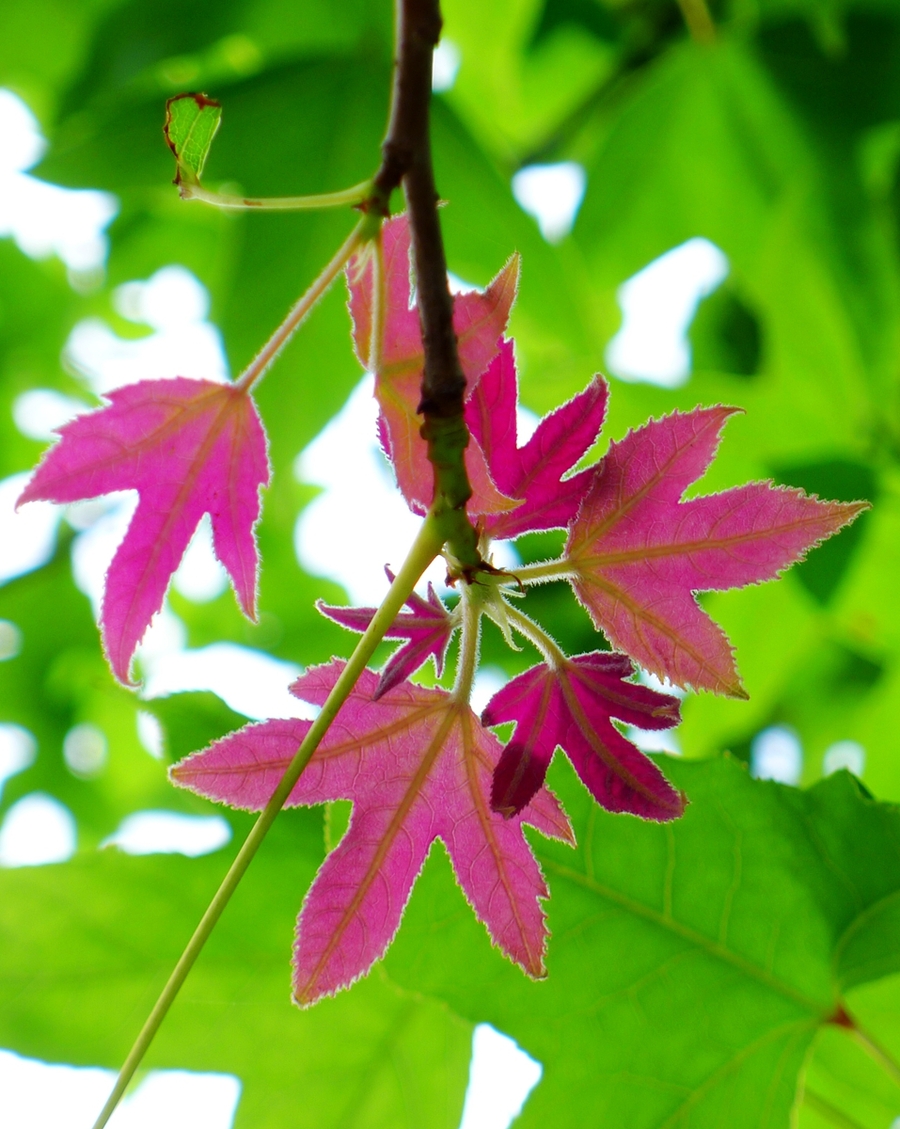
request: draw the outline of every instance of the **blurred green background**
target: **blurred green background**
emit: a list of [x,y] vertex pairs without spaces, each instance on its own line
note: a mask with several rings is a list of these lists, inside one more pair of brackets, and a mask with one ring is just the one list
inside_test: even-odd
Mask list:
[[[700,302],[688,331],[693,364],[677,387],[612,377],[611,413],[598,451],[649,416],[720,401],[741,406],[701,491],[766,477],[835,499],[869,498],[874,509],[777,583],[700,599],[733,640],[750,702],[687,696],[677,777],[694,802],[680,826],[666,830],[586,810],[579,784],[557,765],[557,785],[579,829],[579,852],[540,849],[552,890],[550,981],[533,986],[501,961],[463,905],[440,850],[433,852],[387,966],[343,996],[302,1015],[288,1004],[288,960],[294,916],[326,844],[321,811],[285,815],[152,1050],[151,1065],[231,1071],[244,1083],[236,1126],[458,1126],[474,1022],[492,1021],[542,1061],[545,1075],[521,1117],[524,1125],[882,1127],[900,1114],[899,1077],[828,1018],[842,997],[885,1047],[899,1052],[900,822],[900,604],[895,589],[900,550],[900,5],[893,0],[716,0],[713,37],[692,38],[674,0],[444,0],[445,34],[459,69],[434,99],[433,140],[450,268],[462,280],[484,286],[514,249],[523,254],[521,291],[512,318],[525,405],[545,413],[607,368],[606,349],[622,325],[618,288],[659,256],[700,236],[727,256],[727,278]],[[161,129],[165,98],[190,88],[217,96],[225,109],[204,182],[256,195],[333,191],[362,180],[375,168],[387,110],[393,29],[390,0],[38,0],[0,6],[0,83],[31,107],[50,145],[31,175],[68,188],[106,190],[118,201],[104,274],[71,274],[57,256],[30,258],[10,239],[0,240],[0,477],[29,470],[45,447],[15,426],[13,404],[35,387],[92,401],[63,350],[76,324],[99,317],[123,339],[150,335],[113,305],[117,287],[179,263],[207,288],[232,373],[247,362],[350,228],[346,214],[234,215],[179,202]],[[74,584],[68,554],[75,531],[63,524],[52,560],[0,587],[0,619],[16,627],[0,672],[0,719],[34,735],[37,757],[3,785],[0,815],[36,791],[62,802],[77,822],[77,854],[60,865],[0,869],[0,1045],[47,1060],[116,1067],[226,864],[225,850],[195,859],[96,850],[131,812],[154,809],[209,816],[213,808],[167,785],[164,765],[245,720],[208,691],[144,702],[114,683],[102,658],[88,599]],[[349,650],[351,638],[314,612],[314,599],[343,600],[336,583],[304,573],[292,547],[296,516],[316,493],[292,474],[293,460],[341,407],[358,381],[341,286],[334,287],[258,390],[274,471],[259,532],[263,558],[260,626],[243,622],[229,590],[207,603],[171,595],[192,649],[227,640],[302,666]],[[577,162],[587,185],[572,231],[551,244],[513,196],[512,177],[527,166]],[[802,753],[798,790],[747,776],[756,738],[778,726]],[[574,651],[598,645],[585,614],[562,589],[535,594],[535,612]],[[101,730],[109,749],[103,772],[74,774],[62,755],[66,735],[86,724]],[[138,739],[139,710],[159,718],[165,752],[154,759]],[[511,672],[526,664],[488,633],[484,659]],[[519,546],[526,560],[552,552],[552,537]],[[861,774],[862,788],[844,774],[814,783],[843,763]],[[237,839],[249,822],[228,814]]]

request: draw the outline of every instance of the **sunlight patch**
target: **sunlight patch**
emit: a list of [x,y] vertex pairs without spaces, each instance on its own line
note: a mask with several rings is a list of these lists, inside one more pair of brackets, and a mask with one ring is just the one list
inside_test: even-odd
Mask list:
[[728,262],[725,254],[707,239],[694,238],[660,256],[622,285],[617,295],[623,316],[622,326],[610,342],[606,352],[606,361],[612,373],[623,380],[648,382],[669,388],[679,387],[688,380],[691,369],[691,356],[687,333],[700,300],[718,287],[728,274]]
[[528,1096],[542,1076],[542,1066],[516,1045],[514,1040],[502,1034],[486,1023],[475,1026],[473,1034],[470,1075],[460,1129],[507,1129],[519,1115]]

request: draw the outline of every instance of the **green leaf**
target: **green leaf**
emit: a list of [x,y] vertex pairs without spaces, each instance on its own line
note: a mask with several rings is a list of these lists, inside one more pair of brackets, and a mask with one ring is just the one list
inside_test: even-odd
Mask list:
[[164,129],[166,140],[176,157],[177,167],[175,182],[179,184],[195,185],[199,184],[201,174],[214,137],[219,127],[222,111],[220,103],[200,93],[189,93],[170,98],[166,104],[166,116]]
[[544,1065],[545,1075],[524,1113],[522,1126],[608,1124],[630,1129],[787,1126],[798,1094],[800,1072],[817,1032],[832,1027],[845,990],[900,968],[900,920],[893,907],[900,896],[900,811],[872,801],[845,772],[806,792],[750,779],[743,767],[728,758],[700,763],[666,761],[666,771],[691,800],[684,819],[665,827],[605,813],[592,804],[565,766],[554,764],[553,781],[576,825],[580,847],[574,852],[541,843],[541,854],[551,888],[548,981],[531,984],[487,948],[482,932],[471,924],[438,858],[429,863],[386,964],[394,979],[437,995],[472,1020],[486,1020],[511,1035]]
[[[234,1072],[243,1082],[235,1129],[393,1129],[457,1129],[470,1058],[471,1028],[440,1005],[403,993],[377,974],[353,991],[303,1013],[290,1003],[288,956],[298,902],[322,855],[322,821],[316,814],[283,814],[215,932],[146,1060],[145,1066]],[[195,860],[169,856],[129,858],[110,848],[61,865],[0,872],[0,996],[5,1002],[0,1019],[0,1045],[49,1060],[117,1068],[228,863],[223,851]],[[228,818],[242,827],[250,821],[233,815]]]

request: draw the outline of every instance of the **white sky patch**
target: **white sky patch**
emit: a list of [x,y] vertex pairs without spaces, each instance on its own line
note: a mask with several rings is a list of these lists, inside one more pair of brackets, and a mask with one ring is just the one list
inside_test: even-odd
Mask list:
[[0,662],[7,661],[16,657],[20,652],[23,639],[22,633],[18,626],[10,621],[0,619]]
[[221,642],[199,649],[172,652],[143,663],[146,679],[142,696],[147,700],[186,690],[212,690],[235,711],[253,719],[278,718],[311,718],[319,711],[291,695],[287,688],[301,673],[300,666],[278,660],[263,652],[228,642]]
[[492,697],[508,683],[509,679],[503,670],[495,666],[489,665],[479,667],[474,677],[470,702],[473,712],[479,716],[485,708]]
[[451,89],[455,82],[461,62],[461,53],[459,47],[450,40],[442,37],[433,55],[432,89],[437,92],[445,92]]
[[116,846],[127,854],[140,855],[159,853],[178,853],[191,857],[197,857],[219,850],[229,842],[232,836],[231,826],[220,816],[192,816],[180,813],[160,810],[131,813],[123,820],[116,832],[104,841],[101,846]]
[[647,730],[632,726],[626,726],[624,736],[638,748],[646,753],[663,752],[679,756],[682,751],[676,734],[672,729],[666,730]]
[[64,357],[69,365],[83,377],[95,393],[100,394],[121,386],[144,380],[173,378],[179,376],[225,382],[229,377],[220,331],[206,319],[209,307],[208,294],[200,282],[185,267],[174,265],[159,269],[147,282],[129,282],[118,288],[114,297],[116,307],[123,316],[137,323],[150,326],[155,332],[137,340],[120,338],[101,318],[84,319],[75,326],[65,346]]
[[213,546],[212,527],[209,515],[204,514],[173,577],[173,585],[180,594],[196,603],[206,603],[220,596],[228,585],[228,577],[223,565],[216,558]]
[[[330,577],[346,588],[352,604],[377,605],[388,591],[383,565],[399,570],[423,520],[410,512],[397,487],[391,468],[377,441],[377,404],[373,395],[374,379],[367,374],[353,392],[344,407],[297,457],[294,471],[299,481],[323,487],[323,494],[313,500],[299,515],[294,534],[295,551],[302,567],[312,574]],[[514,568],[521,563],[512,546],[503,542],[492,544],[492,560],[497,567]],[[446,565],[439,557],[426,572],[418,587],[423,592],[429,579],[438,591],[446,593]]]
[[828,775],[845,768],[858,777],[862,776],[865,765],[865,748],[859,743],[852,740],[842,740],[833,744],[826,749],[823,758],[823,774]]
[[[374,379],[366,375],[340,411],[298,457],[294,467],[299,480],[323,487],[325,492],[310,503],[300,515],[295,530],[295,548],[299,562],[309,573],[331,577],[345,588],[354,604],[378,605],[387,590],[383,565],[388,564],[397,572],[421,525],[421,519],[411,513],[398,490],[388,463],[378,445],[376,435],[377,405],[373,395]],[[441,558],[430,567],[425,577],[442,589],[447,570]]]
[[529,1094],[543,1075],[541,1065],[520,1049],[514,1041],[486,1024],[480,1024],[474,1029],[469,1081],[460,1129],[507,1129],[519,1114]]
[[56,255],[68,266],[73,284],[78,286],[81,280],[95,277],[102,268],[109,249],[105,229],[118,210],[117,199],[109,193],[93,190],[73,190],[56,186],[28,175],[26,171],[40,159],[46,147],[35,117],[22,100],[8,90],[0,89],[0,236],[12,237],[23,252],[36,260]]
[[23,797],[10,807],[0,827],[0,866],[9,867],[32,866],[66,861],[76,851],[77,837],[75,820],[72,814],[61,802],[46,794],[36,792]]
[[15,723],[3,722],[0,726],[0,797],[6,781],[27,768],[34,762],[38,744],[30,731]]
[[751,775],[760,779],[767,779],[793,785],[797,783],[801,775],[803,761],[801,744],[798,735],[791,727],[778,725],[767,728],[756,735],[751,744]]
[[[110,1070],[50,1064],[20,1056],[10,1051],[0,1050],[0,1086],[4,1129],[36,1129],[43,1126],[70,1129],[90,1129],[114,1084],[115,1074]],[[109,1129],[155,1129],[164,1124],[167,1129],[230,1129],[240,1096],[241,1082],[232,1075],[181,1071],[152,1071],[123,1101],[111,1120]]]
[[136,729],[139,742],[148,754],[156,760],[162,760],[165,741],[163,728],[158,718],[148,710],[138,710],[136,716]]
[[728,274],[728,262],[725,254],[707,239],[698,237],[690,240],[659,257],[623,284],[617,292],[624,323],[607,348],[606,361],[613,374],[623,380],[648,382],[671,388],[683,385],[690,376],[691,358],[687,332],[700,300],[718,287]]
[[75,726],[68,731],[63,741],[63,758],[69,770],[77,777],[87,779],[100,775],[105,768],[108,760],[108,742],[103,731],[91,723],[86,722]]
[[29,438],[41,441],[50,441],[56,439],[56,430],[80,413],[90,410],[90,405],[51,389],[32,389],[19,395],[13,403],[13,417],[18,430]]
[[0,557],[0,584],[31,571],[47,563],[52,556],[55,547],[57,526],[62,512],[60,507],[48,502],[29,502],[16,512],[15,504],[30,477],[30,473],[21,473],[0,481],[0,544],[3,548]]
[[570,233],[584,196],[587,180],[584,168],[576,162],[568,161],[559,163],[527,166],[516,173],[512,180],[512,188],[515,199],[523,210],[537,220],[543,237],[550,243],[556,243]]

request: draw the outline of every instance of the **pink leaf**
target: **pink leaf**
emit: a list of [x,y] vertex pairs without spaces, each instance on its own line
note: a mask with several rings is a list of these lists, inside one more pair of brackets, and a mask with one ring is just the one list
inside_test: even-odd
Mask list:
[[[374,694],[376,700],[393,687],[409,677],[433,655],[437,676],[442,674],[446,652],[455,626],[455,622],[429,582],[427,600],[413,592],[406,602],[409,612],[400,611],[384,638],[407,640],[406,644],[395,651],[384,668]],[[329,606],[319,601],[317,607],[320,612],[348,629],[362,633],[367,629],[376,612],[375,608],[353,608]],[[390,569],[385,569],[388,579],[393,584],[394,576]]]
[[[308,805],[349,798],[354,804],[349,830],[324,863],[305,900],[298,922],[294,959],[294,996],[303,1006],[349,985],[385,952],[395,934],[414,882],[436,837],[444,841],[460,886],[495,943],[533,977],[543,976],[546,929],[541,901],[549,892],[521,829],[524,821],[550,836],[573,841],[570,827],[555,798],[542,788],[524,814],[507,821],[491,811],[488,798],[492,773],[502,748],[466,705],[454,702],[447,692],[401,683],[374,701],[377,675],[366,670],[290,795],[289,805]],[[236,732],[173,767],[174,781],[206,796],[245,808],[260,809],[271,795],[311,723],[301,721],[268,721]],[[307,701],[322,705],[344,667],[340,661],[309,670],[291,689]]]
[[[385,223],[382,234],[383,279],[382,292],[384,319],[381,353],[377,363],[375,394],[381,410],[380,430],[382,442],[392,461],[400,489],[413,511],[424,513],[432,501],[433,476],[425,441],[420,437],[421,418],[417,413],[425,360],[417,311],[411,307],[410,236],[407,217],[403,214]],[[464,294],[454,298],[454,327],[457,334],[460,360],[467,383],[467,396],[471,396],[484,370],[497,352],[498,341],[505,329],[518,283],[518,258],[514,255],[485,291]],[[375,308],[375,256],[371,247],[353,259],[347,269],[355,348],[360,361],[367,369],[372,361],[372,324]],[[473,494],[468,507],[471,514],[506,512],[518,503],[497,490],[478,444],[470,444],[464,456]]]
[[153,616],[161,607],[168,584],[204,512],[211,515],[215,553],[228,571],[245,614],[254,619],[258,560],[253,528],[260,511],[259,488],[269,482],[265,434],[250,395],[235,385],[179,378],[170,380],[144,381],[109,393],[110,405],[75,419],[60,430],[60,441],[48,451],[19,500],[19,504],[40,499],[63,503],[96,497],[115,491],[135,489],[141,495],[138,507],[107,574],[101,622],[104,646],[116,678],[128,683],[132,656]]
[[492,539],[513,538],[527,531],[565,528],[572,521],[593,477],[590,471],[563,478],[593,445],[602,427],[608,399],[607,385],[600,377],[591,382],[588,388],[543,418],[529,441],[521,449],[517,445],[516,405],[519,397],[512,341],[502,341],[500,351],[479,382],[466,407],[466,421],[472,435],[485,453],[492,478],[504,495],[524,500],[515,510],[486,515],[480,524]]
[[626,655],[596,652],[572,658],[555,670],[542,663],[512,680],[492,698],[482,716],[486,725],[516,722],[516,729],[494,773],[491,807],[508,817],[522,810],[543,782],[556,746],[561,747],[598,803],[609,811],[632,813],[648,820],[667,821],[683,814],[685,798],[668,783],[655,764],[621,734],[611,723],[611,718],[645,729],[665,729],[679,723],[679,699],[624,680],[635,674],[633,665]]
[[770,579],[856,517],[869,504],[823,502],[798,490],[757,483],[682,502],[683,490],[703,474],[714,456],[723,424],[737,409],[713,406],[652,421],[613,445],[594,471],[592,483],[571,530],[566,551],[577,596],[614,646],[629,653],[648,670],[675,683],[745,698],[727,637],[697,604],[694,592],[733,588]]

